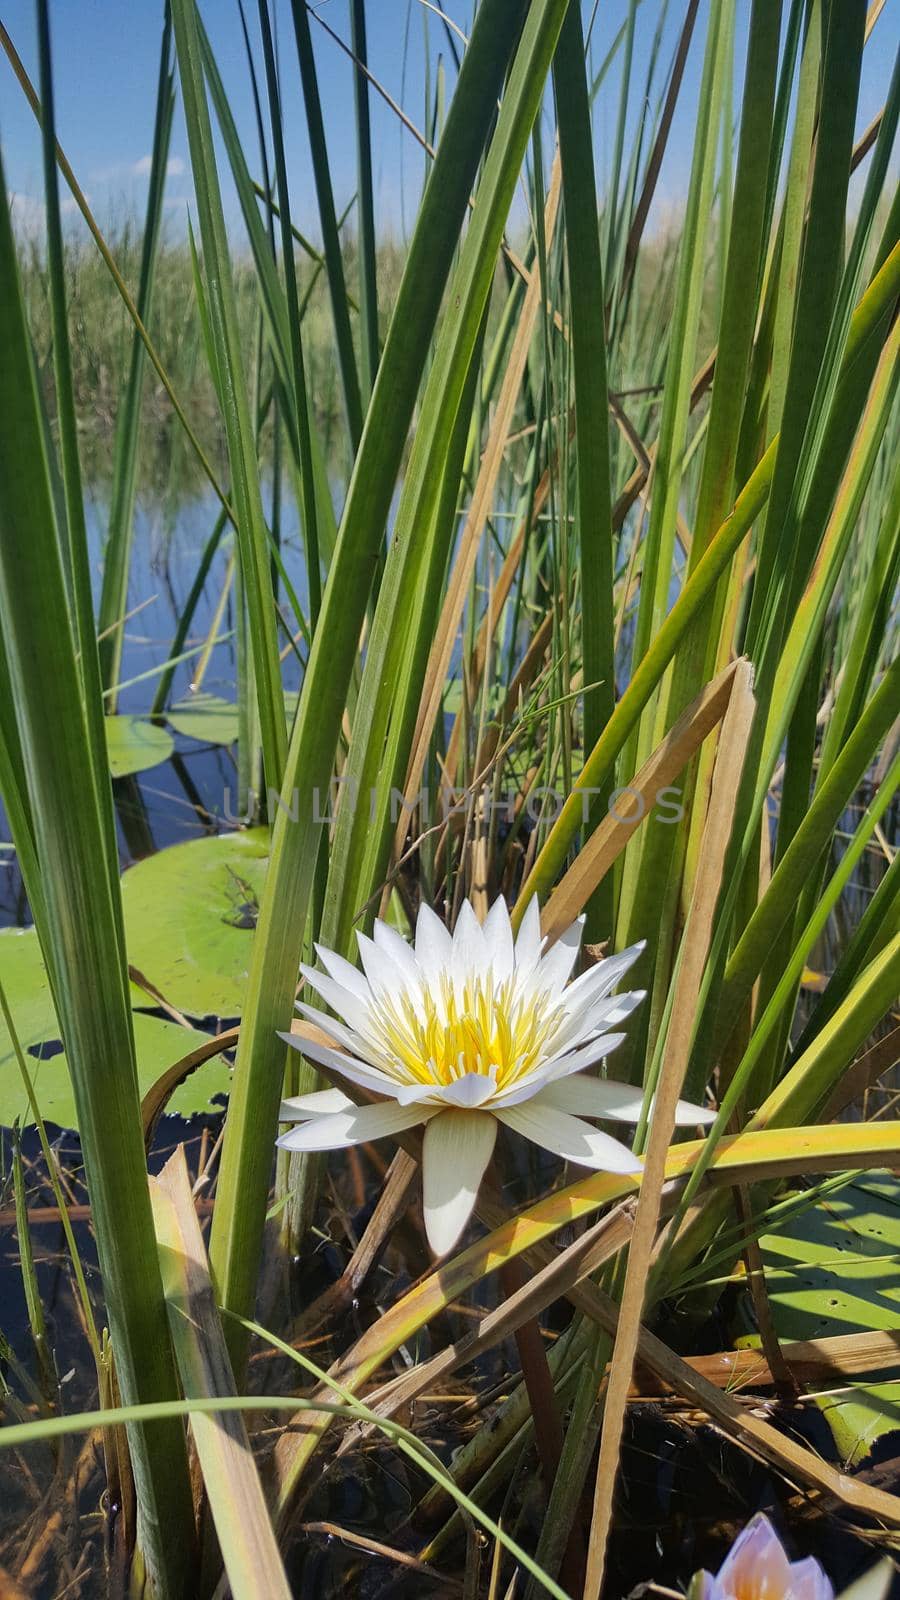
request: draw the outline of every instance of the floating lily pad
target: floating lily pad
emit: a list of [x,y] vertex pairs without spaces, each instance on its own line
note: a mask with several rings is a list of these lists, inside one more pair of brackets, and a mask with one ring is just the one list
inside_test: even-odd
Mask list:
[[[462,679],[455,678],[448,681],[443,691],[443,710],[446,715],[457,716],[462,711],[464,700]],[[493,683],[489,686],[487,699],[489,716],[498,714],[505,701],[505,691],[502,684]],[[477,721],[481,710],[481,688],[480,684],[474,698],[469,701],[470,716]]]
[[[208,744],[230,745],[239,739],[239,712],[237,704],[212,694],[199,692],[176,703],[167,714],[171,726],[182,735]],[[284,693],[285,706],[288,728],[292,723],[299,696],[293,690]]]
[[239,1016],[243,1008],[253,935],[268,857],[269,835],[263,828],[193,840],[167,848],[127,869],[121,880],[129,961],[177,1008],[193,1015]]
[[217,696],[201,692],[190,696],[174,705],[167,714],[169,722],[175,730],[184,736],[206,743],[228,745],[238,740],[239,718],[237,705]]
[[[43,1117],[63,1128],[77,1128],[77,1117],[69,1072],[36,933],[30,929],[0,932],[0,961],[3,969],[4,987]],[[205,1041],[206,1035],[137,1010],[133,1015],[140,1093],[144,1094],[169,1066]],[[211,1097],[227,1094],[231,1076],[227,1062],[218,1056],[203,1065],[176,1091],[166,1109],[184,1115],[211,1109]],[[31,1121],[28,1100],[5,1023],[0,1019],[0,1126],[11,1126],[18,1116],[23,1125]],[[140,991],[132,987],[133,998],[147,1001]]]
[[111,775],[115,778],[125,777],[151,768],[167,760],[174,750],[174,742],[168,730],[140,717],[121,714],[104,718]]
[[[900,1331],[900,1181],[887,1174],[872,1174],[847,1186],[792,1220],[784,1229],[760,1239],[776,1330],[783,1340],[805,1340],[871,1330]],[[838,1397],[823,1397],[819,1403],[843,1460],[850,1466],[865,1458],[877,1437],[900,1428],[900,1382],[858,1384]]]

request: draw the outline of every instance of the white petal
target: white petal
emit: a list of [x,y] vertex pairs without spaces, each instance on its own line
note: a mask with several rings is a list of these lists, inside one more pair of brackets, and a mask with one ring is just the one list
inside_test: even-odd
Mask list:
[[369,1039],[343,1024],[334,1017],[300,1000],[295,1007],[298,1013],[313,1023],[346,1049],[353,1056],[359,1056],[367,1052],[370,1047]]
[[[641,1088],[583,1074],[566,1077],[549,1084],[540,1091],[541,1102],[550,1104],[566,1112],[635,1124],[639,1120],[643,1099]],[[676,1126],[708,1125],[715,1120],[715,1113],[679,1099],[676,1112]]]
[[483,933],[470,902],[464,899],[454,928],[451,967],[454,978],[459,982],[463,982],[472,975],[483,975],[487,965],[487,950]]
[[[362,964],[369,984],[374,994],[381,992],[396,999],[406,988],[405,974],[394,958],[393,954],[389,954],[365,934],[358,930],[357,938]],[[413,967],[413,980],[418,987],[418,974]]]
[[488,958],[495,979],[501,983],[511,975],[514,964],[514,943],[508,909],[504,898],[500,896],[494,902],[489,911],[482,929]]
[[537,897],[533,896],[524,913],[515,942],[515,954],[516,968],[524,974],[531,973],[537,966],[541,953],[540,909]]
[[324,1114],[332,1114],[350,1109],[355,1103],[339,1088],[327,1088],[288,1098],[282,1101],[279,1116],[279,1122],[298,1121]]
[[515,1104],[532,1097],[544,1087],[557,1080],[583,1071],[605,1057],[624,1040],[625,1034],[602,1035],[577,1049],[566,1050],[542,1063],[521,1078],[514,1081],[509,1088],[498,1091],[496,1098],[497,1104]]
[[679,1099],[676,1103],[675,1125],[681,1127],[711,1126],[716,1120],[717,1112],[697,1105],[687,1101]]
[[585,919],[582,915],[554,943],[540,961],[535,977],[535,985],[551,995],[559,994],[567,983],[579,954]]
[[365,1004],[370,1002],[371,996],[366,979],[356,966],[337,953],[319,944],[315,944],[316,953],[322,965],[331,978]]
[[445,1084],[434,1082],[423,1083],[417,1082],[403,1085],[395,1092],[398,1103],[402,1105],[417,1103],[435,1106],[457,1106],[468,1109],[476,1109],[494,1098],[497,1089],[494,1078],[481,1074],[471,1073]]
[[582,1120],[543,1102],[539,1094],[524,1104],[509,1106],[497,1106],[493,1114],[510,1127],[540,1146],[564,1158],[588,1167],[618,1173],[635,1173],[641,1170],[643,1164],[621,1143]]
[[492,1099],[496,1092],[496,1083],[494,1078],[481,1073],[469,1073],[445,1085],[441,1085],[438,1091],[439,1097],[447,1103],[463,1108],[474,1109]]
[[547,1046],[555,1055],[562,1049],[570,1049],[585,1042],[599,1032],[623,1023],[646,996],[645,990],[630,991],[620,995],[605,996],[583,1006],[578,1004],[570,1005],[567,999],[573,988],[571,984],[561,997],[562,1020],[548,1040]]
[[373,941],[397,965],[409,988],[418,988],[421,983],[421,973],[410,943],[400,935],[398,931],[385,922],[376,919],[373,929]]
[[403,1131],[422,1121],[429,1114],[420,1107],[402,1108],[392,1101],[357,1107],[302,1123],[278,1139],[277,1144],[282,1148],[295,1151],[313,1151],[343,1148],[371,1141]]
[[400,1082],[365,1062],[348,1056],[342,1052],[309,1040],[300,1035],[283,1033],[279,1037],[313,1061],[329,1068],[347,1080],[373,1092],[396,1098]]
[[589,997],[591,1001],[609,994],[646,948],[646,941],[641,941],[596,963],[572,983],[566,991],[566,1000],[570,1001],[578,997]]
[[417,962],[425,978],[432,981],[449,966],[452,947],[451,936],[433,910],[423,902],[419,909],[416,922],[415,953]]
[[428,1121],[423,1142],[423,1193],[425,1226],[429,1244],[436,1255],[443,1255],[455,1245],[471,1213],[480,1183],[493,1151],[497,1129],[496,1120],[488,1113],[455,1109],[442,1112]]
[[357,974],[361,983],[365,984],[367,998],[363,1000],[336,980],[322,974],[315,969],[301,963],[300,971],[319,996],[346,1022],[359,1033],[365,1033],[369,1025],[371,1002],[371,992],[361,974]]
[[625,1040],[626,1035],[622,1033],[604,1033],[592,1037],[577,1046],[570,1046],[540,1069],[544,1074],[548,1082],[564,1078],[575,1072],[580,1072],[604,1059]]

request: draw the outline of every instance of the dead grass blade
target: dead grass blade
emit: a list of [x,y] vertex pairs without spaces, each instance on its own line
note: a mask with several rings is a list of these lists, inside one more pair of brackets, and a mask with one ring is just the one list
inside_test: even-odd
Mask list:
[[656,1094],[621,1303],[621,1311],[606,1392],[583,1600],[600,1600],[623,1429],[666,1173],[666,1160],[674,1132],[678,1101],[689,1060],[696,1020],[696,1001],[709,949],[739,787],[755,708],[752,667],[742,659],[734,670],[720,739],[698,875],[679,954],[673,1003]]
[[[626,1202],[589,1229],[562,1253],[547,1249],[546,1257],[515,1293],[506,1297],[498,1307],[480,1317],[468,1334],[368,1396],[366,1403],[381,1415],[389,1417],[490,1348],[515,1333],[524,1322],[537,1317],[554,1301],[569,1294],[580,1281],[596,1272],[600,1266],[627,1245],[632,1230],[634,1202]],[[368,1428],[350,1430],[341,1445],[341,1454],[355,1443]],[[538,1260],[527,1251],[526,1260],[534,1270]]]
[[350,1306],[368,1275],[381,1249],[407,1204],[410,1190],[418,1169],[418,1162],[403,1149],[397,1151],[382,1185],[380,1195],[364,1233],[339,1279],[332,1285],[302,1315],[302,1328],[307,1334],[329,1316]]
[[[731,664],[707,685],[683,713],[628,786],[629,817],[621,815],[627,802],[624,793],[617,802],[616,811],[604,817],[547,901],[542,916],[542,929],[551,941],[559,936],[579,915],[602,878],[631,839],[642,818],[651,810],[656,794],[671,783],[687,764],[707,736],[724,716],[731,701],[737,672],[747,670],[745,661]],[[637,814],[630,820],[631,810]]]
[[[900,1331],[842,1335],[814,1340],[789,1342],[781,1345],[781,1354],[798,1384],[822,1387],[836,1387],[850,1375],[869,1374],[895,1369],[900,1361]],[[733,1393],[740,1388],[755,1389],[773,1387],[775,1379],[762,1352],[748,1348],[686,1358],[689,1366],[716,1387]]]
[[626,284],[631,277],[635,267],[643,231],[655,191],[676,107],[698,8],[699,0],[689,0],[677,48],[665,101],[653,149],[627,240],[623,276]]
[[[206,1253],[193,1202],[183,1145],[178,1147],[157,1179],[150,1179],[165,1292],[181,1380],[186,1398],[217,1398],[237,1394],[210,1278]],[[290,1600],[291,1593],[275,1540],[242,1413],[235,1411],[192,1415],[191,1422],[194,1441],[231,1591],[236,1600]]]
[[240,1028],[234,1027],[212,1037],[206,1043],[197,1047],[167,1069],[146,1092],[140,1104],[145,1146],[149,1150],[156,1125],[173,1093],[198,1068],[216,1055],[236,1047]]

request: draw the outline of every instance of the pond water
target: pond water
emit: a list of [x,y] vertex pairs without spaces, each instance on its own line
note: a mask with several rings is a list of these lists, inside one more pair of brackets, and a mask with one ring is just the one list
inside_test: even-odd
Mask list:
[[[171,524],[160,509],[138,507],[129,584],[129,611],[133,613],[126,625],[122,664],[118,710],[141,716],[150,711],[159,676],[143,676],[163,667],[170,655],[173,636],[217,516],[218,504],[211,495],[183,504]],[[123,867],[163,847],[222,827],[228,809],[237,809],[236,764],[231,750],[174,732],[174,753],[168,761],[114,784],[120,858]],[[213,647],[202,685],[202,691],[230,701],[235,699],[234,593],[232,589],[218,629],[214,627],[233,542],[227,532],[219,543],[184,649],[196,651],[211,636],[229,636]],[[23,926],[30,920],[15,857],[9,849],[0,849],[0,926]],[[302,604],[306,596],[304,564],[296,529],[287,524],[281,545],[286,570]],[[98,597],[107,512],[101,503],[88,502],[92,573]],[[176,666],[170,698],[172,704],[189,699],[198,655]],[[285,689],[299,688],[300,664],[290,650],[282,663]],[[0,840],[9,840],[8,826],[0,803]]]

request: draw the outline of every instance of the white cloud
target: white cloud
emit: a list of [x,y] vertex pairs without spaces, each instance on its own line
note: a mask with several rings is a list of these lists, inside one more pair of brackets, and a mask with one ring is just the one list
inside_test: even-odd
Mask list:
[[[95,183],[107,183],[124,178],[148,178],[152,169],[152,155],[148,153],[131,163],[123,162],[93,171],[90,176]],[[173,156],[167,161],[166,177],[175,178],[183,176],[187,170],[185,161],[179,156]]]
[[[130,171],[133,176],[148,177],[152,169],[152,158],[151,154],[146,154],[131,166]],[[168,160],[165,174],[169,177],[181,177],[185,171],[185,163],[181,157],[175,156]]]
[[21,239],[26,240],[40,239],[44,236],[46,229],[46,212],[43,200],[20,192],[11,192],[9,196],[11,216],[14,229]]

